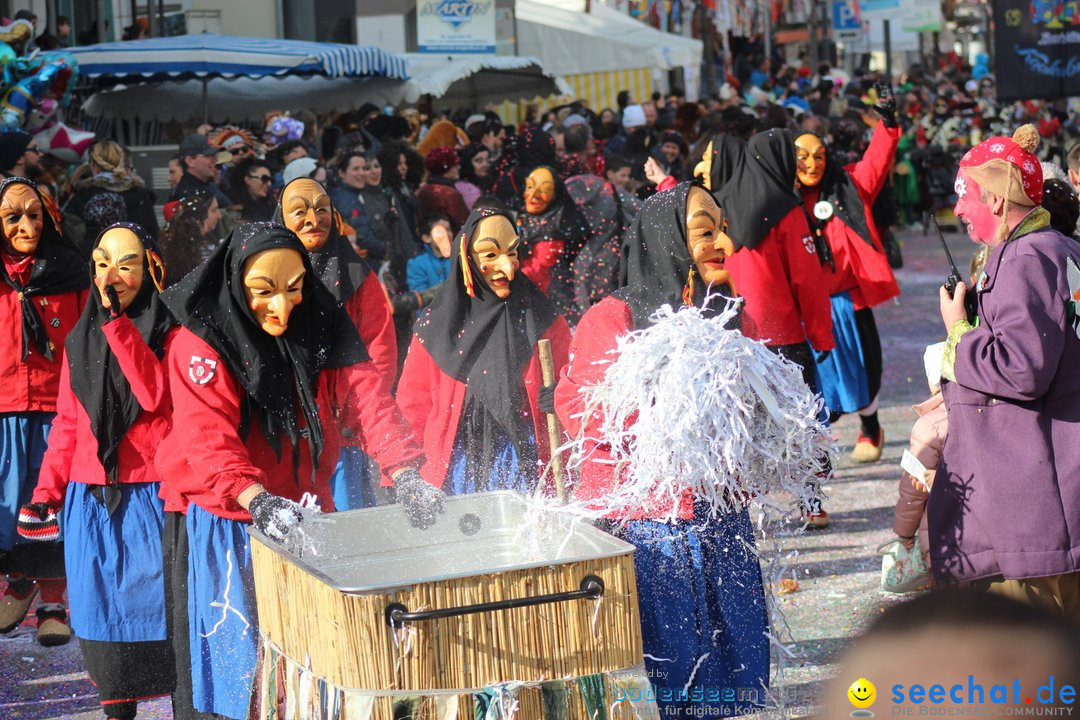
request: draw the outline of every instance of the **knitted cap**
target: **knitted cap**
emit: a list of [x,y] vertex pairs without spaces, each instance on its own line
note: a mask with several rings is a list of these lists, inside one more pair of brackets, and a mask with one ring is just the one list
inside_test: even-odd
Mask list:
[[647,123],[642,105],[630,105],[623,109],[622,120],[622,124],[625,129],[631,129],[643,126]]
[[36,505],[24,505],[20,510],[17,522],[17,531],[20,536],[29,540],[44,541],[51,541],[60,539],[60,531],[57,514],[51,508],[38,504]]
[[966,153],[960,162],[960,166],[968,176],[989,192],[1005,197],[1010,203],[1029,207],[1042,204],[1043,174],[1039,159],[1034,153],[1039,143],[1039,135],[1035,126],[1028,124],[1017,129],[1011,138],[1000,136],[990,137]]

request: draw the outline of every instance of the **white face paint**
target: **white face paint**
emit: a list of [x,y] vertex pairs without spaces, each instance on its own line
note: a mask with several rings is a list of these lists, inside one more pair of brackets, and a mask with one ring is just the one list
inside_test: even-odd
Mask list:
[[967,192],[967,188],[966,179],[959,175],[956,178],[954,185],[954,190],[958,197],[958,199],[966,196]]

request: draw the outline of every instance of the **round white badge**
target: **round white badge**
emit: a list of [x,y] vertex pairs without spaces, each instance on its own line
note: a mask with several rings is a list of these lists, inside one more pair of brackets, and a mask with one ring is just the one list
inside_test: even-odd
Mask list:
[[833,206],[830,202],[822,200],[815,204],[813,211],[815,217],[820,220],[827,220],[833,216],[834,212]]

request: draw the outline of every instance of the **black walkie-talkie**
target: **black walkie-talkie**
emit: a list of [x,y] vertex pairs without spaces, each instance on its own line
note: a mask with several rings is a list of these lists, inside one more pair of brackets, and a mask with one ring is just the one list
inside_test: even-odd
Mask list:
[[962,277],[958,271],[944,237],[932,212],[928,214],[930,220],[933,224],[945,253],[949,264],[950,273],[945,282],[944,285],[951,298],[958,283],[962,282]]

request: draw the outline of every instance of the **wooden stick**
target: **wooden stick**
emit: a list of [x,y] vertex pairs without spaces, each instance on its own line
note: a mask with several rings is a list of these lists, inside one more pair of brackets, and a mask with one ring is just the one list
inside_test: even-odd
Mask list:
[[[557,496],[561,502],[566,503],[565,469],[562,457],[557,451],[561,444],[561,436],[557,416],[553,413],[546,413],[548,437],[552,461],[552,469],[555,480]],[[538,351],[543,383],[545,388],[553,387],[556,382],[553,358],[550,339],[540,339],[538,343]]]

